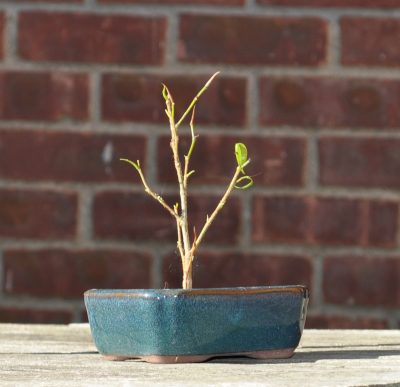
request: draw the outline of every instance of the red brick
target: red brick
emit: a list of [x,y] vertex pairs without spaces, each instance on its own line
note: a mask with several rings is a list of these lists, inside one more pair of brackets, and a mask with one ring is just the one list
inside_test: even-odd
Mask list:
[[[299,256],[287,256],[232,253],[200,252],[195,261],[193,274],[194,282],[194,286],[203,288],[210,287],[258,286],[273,285],[290,285],[301,284],[311,287],[313,270],[310,258]],[[171,288],[175,288],[181,287],[182,275],[180,260],[176,255],[171,254],[164,258],[163,272],[164,284]]]
[[76,230],[77,198],[75,194],[69,193],[59,193],[48,191],[18,190],[14,189],[2,189],[0,192],[0,236],[11,238],[29,238],[52,239],[70,239],[75,236]]
[[278,196],[266,197],[256,196],[253,202],[253,241],[258,242],[293,243],[315,245],[321,244],[334,245],[375,246],[386,247],[395,247],[398,229],[398,204],[394,202],[362,199],[328,198],[330,197]]
[[75,3],[73,4],[79,3],[83,3],[84,0],[0,0],[0,2],[5,2],[9,1],[11,3],[27,3],[25,4],[34,3]]
[[115,15],[104,15],[58,12],[40,12],[25,11],[20,13],[19,22],[18,52],[23,59],[35,61],[52,61],[90,63],[122,63],[156,65],[163,63],[164,57],[165,36],[166,22],[164,18]]
[[[93,208],[94,214],[94,234],[97,238],[123,240],[140,240],[161,242],[166,241],[176,241],[176,224],[172,216],[153,199],[145,193],[102,192],[96,195]],[[237,198],[231,197],[207,233],[204,242],[217,243],[237,243],[241,229],[240,220],[241,203]],[[192,195],[189,198],[189,221],[191,225],[190,230],[195,226],[198,234],[207,216],[213,211],[220,197]],[[164,200],[172,206],[177,201],[176,197],[164,195]]]
[[253,228],[253,240],[257,242],[267,241],[269,242],[300,243],[307,243],[311,238],[312,227],[311,220],[309,216],[310,209],[310,205],[307,199],[300,197],[266,197],[256,196],[253,200],[252,218]]
[[88,118],[88,79],[86,75],[61,72],[23,72],[8,71],[0,73],[0,119],[11,120],[31,120],[50,121],[73,120],[84,120]]
[[[165,103],[161,95],[162,83],[166,84],[173,95],[176,105],[176,117],[178,117],[185,111],[187,106],[202,87],[208,78],[208,76],[189,77],[185,76],[164,76],[129,74],[106,74],[103,78],[102,104],[103,118],[108,121],[130,121],[160,123],[168,124],[168,120],[165,114]],[[201,98],[196,111],[196,122],[203,124],[214,124],[244,126],[246,121],[246,82],[244,78],[219,77]]]
[[0,307],[0,321],[3,323],[26,323],[49,324],[66,324],[71,323],[73,319],[72,312],[63,310],[38,309],[13,307]]
[[397,237],[399,224],[397,215],[399,210],[397,203],[385,201],[376,201],[370,203],[368,211],[369,218],[370,220],[367,231],[367,237],[371,245],[390,247],[394,246],[395,241]]
[[0,178],[32,181],[43,180],[88,182],[105,181],[111,182],[116,181],[139,182],[138,175],[132,167],[119,161],[119,158],[124,157],[141,160],[142,165],[145,165],[145,148],[146,142],[145,138],[140,136],[114,135],[97,135],[90,133],[81,134],[73,133],[53,133],[41,131],[10,131],[0,131]]
[[322,19],[309,17],[299,18],[238,16],[223,16],[185,14],[180,17],[179,47],[178,56],[180,61],[195,63],[219,63],[253,65],[297,65],[316,66],[325,62],[326,56],[327,32],[326,22]]
[[288,125],[306,127],[346,127],[389,128],[400,127],[400,110],[396,108],[400,103],[400,80],[385,80],[364,78],[300,77],[287,77],[283,78],[262,78],[260,84],[260,124],[277,126],[282,125]]
[[368,7],[373,8],[396,8],[400,7],[400,0],[257,0],[259,4],[271,5],[278,6],[299,6],[322,7],[360,7],[364,8]]
[[226,6],[237,5],[239,6],[244,5],[244,0],[98,0],[99,3],[108,4],[167,4],[181,4],[186,5],[184,4],[206,5],[208,4],[213,5]]
[[368,18],[346,17],[341,19],[340,25],[341,27],[341,43],[342,53],[341,60],[343,65],[392,66],[400,66],[400,48],[398,44],[400,37],[400,20],[396,19],[380,18]]
[[400,140],[395,138],[370,138],[329,137],[325,137],[319,140],[319,160],[320,164],[319,173],[319,179],[322,185],[328,185],[355,187],[400,188],[400,183],[399,173],[400,169]]
[[323,271],[323,288],[324,300],[329,303],[337,304],[358,305],[382,307],[400,307],[400,260],[398,257],[394,258],[384,257],[374,257],[350,256],[348,257],[329,257],[325,259]]
[[151,257],[147,254],[136,252],[101,250],[83,250],[79,251],[65,250],[40,250],[36,251],[20,250],[11,250],[4,253],[4,293],[15,295],[25,295],[43,297],[81,298],[84,291],[93,288],[148,288],[151,284]]
[[333,315],[308,315],[306,322],[306,328],[311,329],[387,329],[389,328],[387,320],[367,317],[349,317]]
[[[190,169],[195,169],[195,174],[189,179],[193,185],[210,184],[229,184],[230,180],[237,165],[233,146],[237,142],[244,142],[248,149],[251,163],[246,169],[247,173],[254,176],[255,185],[278,186],[302,186],[304,181],[306,143],[304,139],[296,138],[283,138],[275,137],[271,138],[219,136],[202,135],[198,139],[191,158]],[[175,183],[177,178],[171,155],[171,150],[169,146],[170,137],[160,137],[157,151],[158,159],[158,179],[162,182]],[[181,137],[180,141],[182,153],[186,153],[190,146],[190,137]]]
[[[333,198],[319,198],[313,215],[312,202],[311,205],[310,214],[313,221],[312,227],[313,231],[310,242],[327,244],[329,245],[341,243],[346,245],[359,244],[369,244],[369,239],[365,240],[364,231],[371,222],[368,211],[369,204],[362,201]],[[394,206],[395,210],[398,207]]]

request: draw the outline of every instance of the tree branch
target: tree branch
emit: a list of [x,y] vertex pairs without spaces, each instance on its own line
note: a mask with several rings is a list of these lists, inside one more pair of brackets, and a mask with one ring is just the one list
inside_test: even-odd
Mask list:
[[[210,217],[207,216],[207,219],[200,233],[197,238],[196,243],[196,247],[200,244],[205,234],[212,223],[219,212],[223,207],[225,204],[228,197],[234,188],[239,175],[241,172],[241,168],[242,167],[238,166],[230,183],[225,193],[218,204]],[[193,250],[193,254],[194,256],[194,252]]]
[[177,219],[181,219],[179,217],[170,206],[166,203],[162,197],[154,192],[149,186],[147,182],[141,169],[139,161],[136,163],[128,159],[121,158],[120,160],[128,163],[133,166],[137,171],[140,177],[146,192],[147,193],[162,205],[172,216]]
[[177,130],[181,124],[196,104],[201,95],[206,91],[214,79],[219,73],[220,72],[215,72],[212,76],[206,83],[203,87],[197,94],[192,101],[175,126]]
[[177,230],[177,234],[178,238],[177,243],[178,250],[181,258],[182,267],[184,266],[184,262],[185,256],[184,251],[182,245],[182,236],[181,223],[180,225],[181,218],[179,217],[178,210],[178,203],[176,203],[176,204],[174,207],[174,212],[175,212],[177,216],[176,220]]
[[184,157],[185,162],[184,169],[184,185],[186,191],[187,189],[187,182],[190,175],[194,173],[194,171],[188,171],[190,158],[195,146],[197,137],[199,137],[194,134],[194,125],[195,107],[193,107],[192,115],[190,123],[191,133],[191,144],[187,154]]
[[166,111],[169,121],[171,133],[171,140],[170,144],[173,154],[174,163],[177,175],[179,187],[181,206],[180,226],[182,234],[184,252],[185,256],[189,253],[190,247],[190,242],[188,228],[187,203],[187,194],[186,190],[184,186],[184,180],[182,170],[181,161],[180,163],[178,144],[179,146],[179,139],[175,122],[173,114],[174,105],[172,97],[168,89],[166,89],[167,94],[167,98],[165,98],[167,110]]

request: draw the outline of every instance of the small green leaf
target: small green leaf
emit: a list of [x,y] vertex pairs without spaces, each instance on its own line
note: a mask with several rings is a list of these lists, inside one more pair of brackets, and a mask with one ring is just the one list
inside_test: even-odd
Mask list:
[[120,158],[120,161],[123,161],[129,163],[131,165],[139,172],[141,168],[140,167],[140,161],[138,160],[137,159],[136,163],[128,159]]
[[239,167],[240,167],[242,172],[244,173],[243,168],[247,162],[248,160],[248,154],[246,146],[242,143],[236,143],[235,146],[235,153],[237,162]]
[[174,101],[170,92],[168,88],[165,84],[162,83],[163,88],[162,91],[162,95],[166,103],[170,102],[171,104],[175,102]]
[[245,183],[242,185],[236,185],[235,183],[235,188],[240,189],[246,189],[252,186],[253,184],[253,179],[249,176],[245,175],[247,176],[243,176],[236,180],[236,183],[245,182],[247,181],[247,183]]
[[165,101],[169,100],[168,99],[168,93],[167,88],[165,84],[162,84],[163,88],[162,89],[162,95]]

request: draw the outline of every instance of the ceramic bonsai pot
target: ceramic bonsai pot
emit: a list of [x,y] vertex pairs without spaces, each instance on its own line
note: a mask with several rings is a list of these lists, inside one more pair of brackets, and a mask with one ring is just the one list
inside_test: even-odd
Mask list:
[[204,289],[117,290],[95,289],[85,292],[84,296],[91,330],[94,341],[100,353],[110,360],[123,360],[134,358],[156,363],[197,362],[204,361],[217,356],[245,356],[262,359],[291,357],[300,340],[304,325],[309,294],[305,286],[282,286],[280,287],[259,287]]

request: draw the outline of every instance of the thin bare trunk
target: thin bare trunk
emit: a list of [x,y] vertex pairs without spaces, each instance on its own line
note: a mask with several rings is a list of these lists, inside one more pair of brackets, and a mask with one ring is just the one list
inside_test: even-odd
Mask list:
[[190,264],[187,270],[184,270],[183,275],[182,288],[185,289],[191,289],[192,287],[192,268],[192,264]]

